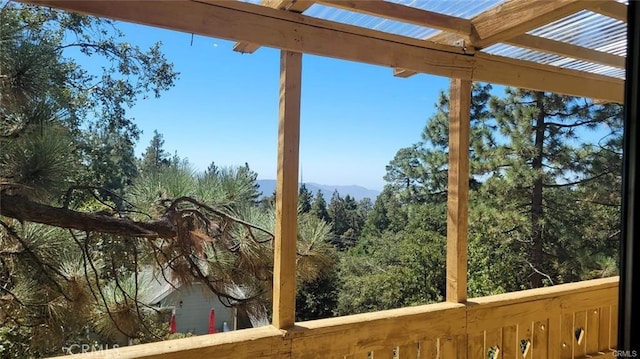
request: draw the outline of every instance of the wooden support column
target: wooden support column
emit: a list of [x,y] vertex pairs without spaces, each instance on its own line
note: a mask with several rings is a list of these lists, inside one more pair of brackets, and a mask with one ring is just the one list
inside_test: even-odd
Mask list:
[[467,246],[468,212],[469,172],[470,111],[471,97],[471,80],[452,79],[450,87],[449,132],[448,196],[447,217],[447,263],[446,286],[446,299],[450,302],[465,302],[467,298]]
[[281,329],[293,326],[295,317],[296,279],[297,226],[298,178],[299,156],[301,81],[301,64],[302,54],[283,50],[281,54],[280,81],[280,98],[278,144],[278,160],[277,171],[275,233],[274,250],[273,325]]

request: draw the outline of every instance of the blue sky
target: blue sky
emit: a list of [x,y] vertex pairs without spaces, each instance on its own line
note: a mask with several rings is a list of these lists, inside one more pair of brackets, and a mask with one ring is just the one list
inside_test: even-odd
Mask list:
[[[232,51],[233,42],[199,36],[188,34],[120,22],[118,26],[126,34],[128,42],[145,47],[157,41],[163,42],[163,51],[181,75],[175,86],[158,99],[141,100],[129,112],[143,132],[135,152],[139,155],[148,144],[155,130],[163,134],[166,149],[188,159],[198,170],[204,170],[213,160],[219,165],[243,165],[246,161],[261,179],[275,179],[276,169],[279,81],[279,50],[263,47],[253,54],[240,54]],[[395,78],[391,69],[340,60],[303,55],[300,161],[303,181],[337,185],[357,184],[374,189],[382,189],[385,166],[400,148],[417,142],[426,121],[434,111],[434,104],[440,91],[448,89],[449,79],[441,77],[418,75],[407,79]]]

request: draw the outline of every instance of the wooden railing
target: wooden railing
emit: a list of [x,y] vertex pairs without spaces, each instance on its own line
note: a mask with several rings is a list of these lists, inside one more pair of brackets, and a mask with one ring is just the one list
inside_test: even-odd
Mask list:
[[442,303],[297,323],[291,330],[280,330],[271,326],[128,347],[88,354],[93,358],[143,358],[166,359],[207,358],[328,358],[397,359],[466,358],[472,359],[515,358],[520,359],[613,357],[617,333],[617,312],[618,278],[614,277],[472,299],[463,304]]

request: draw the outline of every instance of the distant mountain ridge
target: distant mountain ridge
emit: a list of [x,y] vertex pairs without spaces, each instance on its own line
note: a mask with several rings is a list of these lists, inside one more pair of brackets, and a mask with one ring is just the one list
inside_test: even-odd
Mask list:
[[[315,197],[315,195],[319,189],[328,203],[334,191],[337,190],[341,197],[349,195],[357,200],[360,200],[364,198],[370,198],[373,202],[381,192],[356,185],[328,185],[306,182],[304,183],[306,187]],[[274,193],[276,186],[276,180],[265,179],[257,181],[263,196],[269,196]]]

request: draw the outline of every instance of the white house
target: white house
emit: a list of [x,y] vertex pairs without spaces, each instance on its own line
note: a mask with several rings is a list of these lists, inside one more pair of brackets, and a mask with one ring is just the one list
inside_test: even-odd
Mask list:
[[222,304],[219,298],[203,285],[198,283],[180,286],[176,283],[172,284],[167,281],[172,279],[165,271],[165,277],[160,273],[154,274],[150,271],[142,274],[151,279],[150,284],[151,289],[148,304],[158,308],[174,308],[176,332],[181,333],[191,333],[196,335],[209,334],[211,312],[212,308],[214,313],[214,324],[215,332],[222,332],[226,321],[229,330],[237,330],[238,324],[236,310]]

